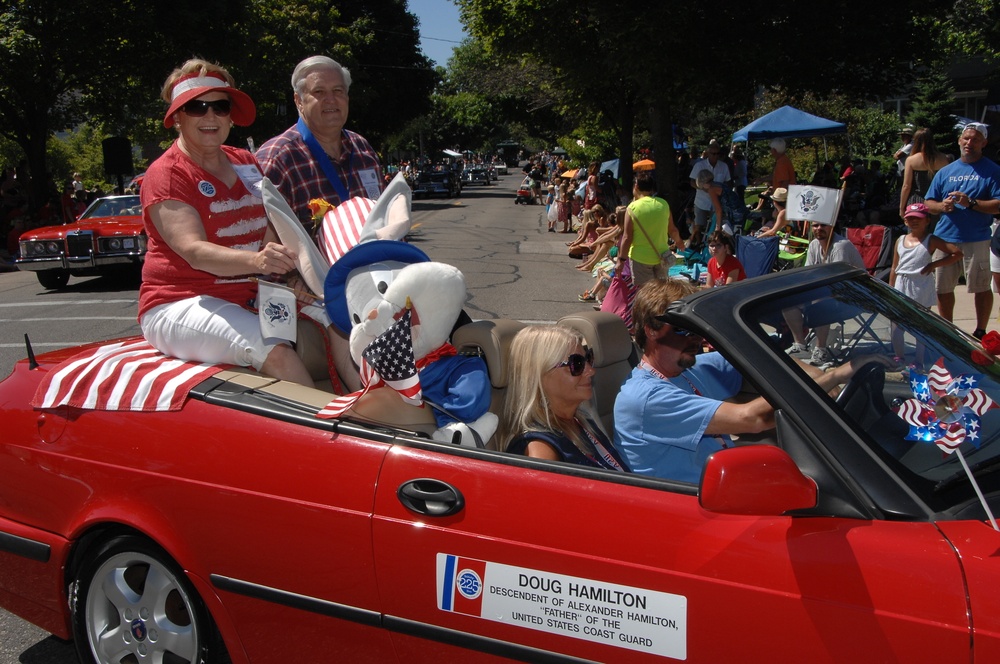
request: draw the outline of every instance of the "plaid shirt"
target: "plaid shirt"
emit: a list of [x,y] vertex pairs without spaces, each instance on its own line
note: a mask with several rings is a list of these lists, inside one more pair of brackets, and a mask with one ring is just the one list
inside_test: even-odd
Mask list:
[[[295,125],[261,145],[256,154],[264,175],[270,179],[295,212],[305,228],[311,232],[313,228],[312,214],[308,206],[309,201],[318,197],[336,205],[342,203],[335,189],[314,159]],[[378,157],[366,139],[357,133],[344,129],[342,139],[343,150],[340,159],[331,159],[348,188],[351,197],[361,197],[372,198],[364,188],[360,175],[361,170],[373,169],[381,191],[384,187],[383,175]]]

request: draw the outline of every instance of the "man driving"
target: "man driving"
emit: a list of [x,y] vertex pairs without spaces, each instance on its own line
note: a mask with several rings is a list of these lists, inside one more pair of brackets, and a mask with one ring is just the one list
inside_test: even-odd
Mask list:
[[[705,342],[701,336],[666,322],[664,313],[672,302],[695,292],[698,288],[684,280],[649,281],[637,293],[632,312],[636,341],[643,353],[641,360],[622,387],[614,406],[615,446],[624,452],[634,472],[698,484],[704,463],[713,452],[733,445],[731,435],[759,433],[774,427],[774,408],[760,396],[742,404],[728,401],[741,392],[743,377],[719,352],[700,353]],[[849,362],[826,371],[795,360],[799,365],[823,390],[828,391],[845,382],[861,367],[871,362],[892,363],[886,358],[871,355],[852,358]]]

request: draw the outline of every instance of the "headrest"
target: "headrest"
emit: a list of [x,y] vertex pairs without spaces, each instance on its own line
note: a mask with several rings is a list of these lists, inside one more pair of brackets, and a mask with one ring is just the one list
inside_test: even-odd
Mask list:
[[516,333],[526,325],[520,321],[505,319],[475,321],[456,329],[452,336],[452,344],[461,352],[463,348],[481,348],[488,369],[492,386],[498,389],[507,387],[509,376],[508,368],[511,343]]
[[590,311],[565,316],[559,320],[560,324],[571,327],[581,333],[595,353],[594,367],[602,367],[628,360],[633,350],[633,343],[627,327],[621,318],[609,312],[599,311]]

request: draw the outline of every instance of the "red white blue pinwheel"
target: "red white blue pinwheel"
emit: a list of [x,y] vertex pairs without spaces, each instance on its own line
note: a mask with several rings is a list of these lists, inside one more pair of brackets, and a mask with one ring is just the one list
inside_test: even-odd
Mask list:
[[956,454],[978,497],[993,528],[1000,531],[998,524],[979,486],[960,449],[962,442],[969,441],[979,448],[980,442],[981,418],[987,411],[999,407],[982,389],[976,387],[978,380],[974,375],[965,374],[953,377],[945,367],[943,357],[934,364],[926,375],[912,373],[911,378],[911,388],[915,398],[907,400],[894,411],[911,427],[906,439],[934,443],[947,454]]
[[953,453],[962,443],[967,441],[978,447],[980,442],[981,417],[989,410],[1000,407],[981,389],[977,387],[978,378],[967,373],[953,378],[940,358],[925,375],[913,373],[910,380],[914,398],[907,400],[896,409],[896,413],[911,426],[906,439],[927,442],[933,442],[946,453]]

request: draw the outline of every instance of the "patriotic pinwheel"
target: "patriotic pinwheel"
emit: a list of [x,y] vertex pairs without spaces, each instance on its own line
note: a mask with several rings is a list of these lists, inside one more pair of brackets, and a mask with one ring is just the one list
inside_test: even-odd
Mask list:
[[911,377],[911,388],[915,397],[906,401],[894,410],[911,427],[907,439],[934,443],[946,453],[953,453],[965,440],[979,447],[980,441],[981,417],[988,411],[999,406],[981,389],[977,387],[978,378],[967,373],[953,378],[940,358],[925,375],[914,373]]

